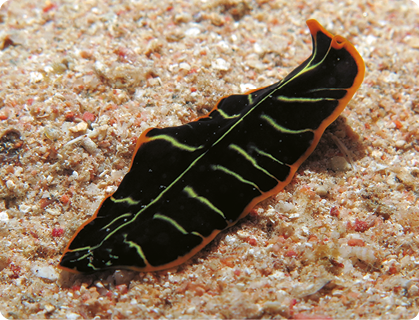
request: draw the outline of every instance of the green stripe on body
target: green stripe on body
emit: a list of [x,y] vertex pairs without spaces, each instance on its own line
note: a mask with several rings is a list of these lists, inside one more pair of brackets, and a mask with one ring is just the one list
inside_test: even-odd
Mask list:
[[203,148],[203,146],[202,145],[198,147],[193,147],[182,143],[178,141],[174,138],[168,135],[155,135],[157,136],[150,137],[149,140],[152,141],[158,140],[162,140],[166,141],[170,143],[175,147],[186,151],[192,152]]
[[264,120],[276,130],[283,133],[293,134],[297,134],[307,132],[313,132],[315,131],[311,129],[293,130],[289,129],[282,126],[277,123],[274,119],[269,116],[265,114],[263,114],[259,117],[263,120]]
[[262,194],[264,194],[263,193],[257,185],[251,181],[245,179],[238,174],[234,172],[223,166],[219,165],[213,165],[210,167],[214,170],[218,170],[223,172],[234,177],[238,180],[246,184],[248,184],[252,186],[256,189]]
[[220,215],[225,219],[226,219],[224,213],[215,206],[206,198],[202,196],[200,196],[194,191],[192,187],[187,186],[187,187],[184,188],[184,190],[189,196],[189,197],[193,198],[197,200],[208,207],[212,210]]
[[257,161],[252,157],[243,149],[237,145],[235,144],[231,144],[230,143],[229,148],[234,150],[236,151],[240,154],[247,160],[256,168],[277,181],[279,181],[279,180],[265,169],[257,164]]

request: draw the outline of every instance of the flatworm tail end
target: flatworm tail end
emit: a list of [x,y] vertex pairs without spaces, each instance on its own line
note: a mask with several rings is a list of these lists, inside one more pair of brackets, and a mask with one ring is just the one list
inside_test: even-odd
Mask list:
[[[317,130],[311,147],[306,152],[293,166],[296,170],[315,149],[324,131],[331,123],[335,121],[342,112],[348,103],[362,84],[365,74],[365,64],[361,56],[353,45],[345,38],[339,35],[334,36],[323,27],[319,22],[314,19],[309,19],[306,22],[312,36],[313,52],[311,56],[303,65],[316,56],[321,56],[318,51],[321,48],[328,48],[330,54],[332,49],[339,51],[344,50],[352,57],[353,61],[356,65],[356,74],[351,85],[346,88],[346,95],[338,100],[338,105],[329,117],[325,118]],[[347,73],[353,72],[353,66],[348,66],[348,69]],[[345,76],[346,72],[341,72],[341,76]],[[326,41],[328,43],[321,43]]]
[[345,98],[341,100],[342,104],[346,105],[350,100],[362,83],[365,75],[365,64],[362,58],[358,52],[352,44],[345,38],[339,35],[334,36],[327,31],[319,22],[314,19],[309,19],[306,23],[309,28],[313,41],[313,50],[314,52],[315,40],[319,32],[323,34],[332,39],[331,43],[331,47],[337,50],[345,49],[352,57],[354,59],[358,69],[358,73],[353,82],[352,87],[347,90],[348,94]]

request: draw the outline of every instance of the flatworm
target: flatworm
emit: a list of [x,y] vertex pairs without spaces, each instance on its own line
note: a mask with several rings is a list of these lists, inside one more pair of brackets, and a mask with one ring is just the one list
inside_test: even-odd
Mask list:
[[203,248],[221,231],[233,225],[247,214],[260,201],[278,192],[288,184],[299,166],[313,151],[325,129],[338,117],[363,81],[365,70],[364,62],[352,44],[341,36],[334,36],[328,32],[315,20],[308,20],[307,24],[312,35],[313,51],[310,57],[278,83],[240,95],[233,95],[222,98],[209,114],[185,125],[167,128],[152,128],[143,132],[138,141],[130,169],[115,193],[104,199],[94,216],[80,227],[67,246],[60,262],[60,267],[73,272],[91,272],[113,268],[126,268],[141,271],[153,271],[169,268],[183,263]]

